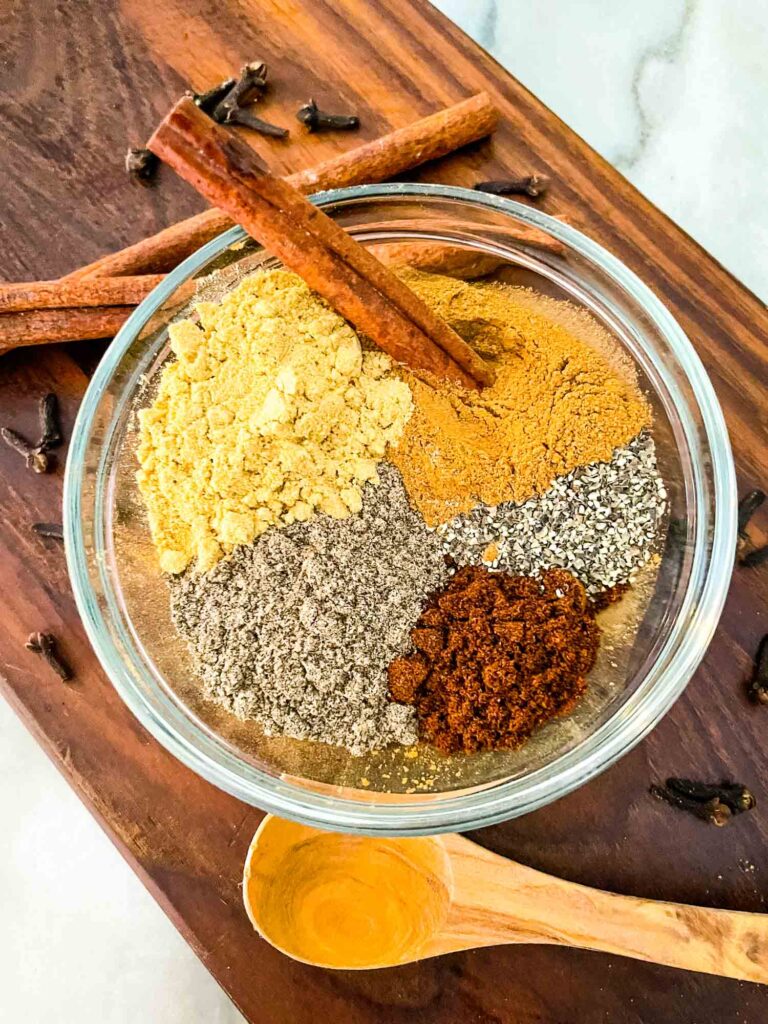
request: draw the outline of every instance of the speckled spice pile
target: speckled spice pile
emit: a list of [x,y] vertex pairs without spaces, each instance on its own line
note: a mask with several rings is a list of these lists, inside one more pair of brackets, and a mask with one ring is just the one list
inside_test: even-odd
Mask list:
[[518,575],[531,575],[552,567],[566,568],[580,579],[591,596],[627,580],[650,558],[666,506],[666,492],[657,468],[654,442],[645,431],[626,446],[616,450],[610,462],[590,464],[556,480],[545,493],[522,504],[505,503],[492,507],[480,505],[469,513],[458,516],[438,529],[446,553],[460,564],[483,564]]

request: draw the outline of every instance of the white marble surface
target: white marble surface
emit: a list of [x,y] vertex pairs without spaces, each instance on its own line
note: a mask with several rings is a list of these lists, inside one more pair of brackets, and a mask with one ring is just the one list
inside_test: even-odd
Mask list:
[[[765,168],[768,163],[768,3],[751,0],[646,0],[641,4],[602,0],[438,0],[437,5],[484,45],[526,85],[759,295],[768,299],[768,209],[765,198]],[[203,968],[6,705],[0,702],[0,785],[2,923],[0,927],[0,1020],[33,1024],[129,1024],[233,1024],[243,1019]]]

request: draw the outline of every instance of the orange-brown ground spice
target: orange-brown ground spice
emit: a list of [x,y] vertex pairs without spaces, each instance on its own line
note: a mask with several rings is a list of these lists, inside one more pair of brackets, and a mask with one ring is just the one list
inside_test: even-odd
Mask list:
[[581,583],[566,570],[552,569],[537,578],[511,576],[477,567],[460,568],[443,591],[433,597],[411,633],[413,652],[392,662],[389,668],[389,691],[395,701],[416,706],[422,737],[444,752],[489,750],[516,747],[537,727],[568,710],[586,689],[586,676],[594,664],[600,638],[594,608]]

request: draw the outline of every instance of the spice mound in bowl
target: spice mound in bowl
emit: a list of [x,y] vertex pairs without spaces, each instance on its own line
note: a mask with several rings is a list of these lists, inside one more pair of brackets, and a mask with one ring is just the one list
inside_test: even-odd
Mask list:
[[[582,309],[516,285],[401,269],[403,281],[491,364],[496,382],[478,392],[416,374],[373,347],[291,272],[260,269],[216,302],[200,302],[193,317],[169,326],[173,359],[165,363],[152,402],[139,412],[138,482],[158,560],[169,587],[172,621],[191,656],[201,695],[222,711],[270,736],[312,741],[368,758],[394,749],[463,758],[518,748],[554,718],[570,714],[590,690],[590,671],[641,581],[653,572],[667,498],[657,466],[650,409],[638,386],[633,365],[606,331]],[[387,773],[381,769],[375,788],[387,789]],[[391,785],[408,788],[399,770]]]

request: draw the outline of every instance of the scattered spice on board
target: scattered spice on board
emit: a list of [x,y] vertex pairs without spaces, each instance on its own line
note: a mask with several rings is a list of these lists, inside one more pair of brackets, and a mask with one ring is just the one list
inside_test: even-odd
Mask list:
[[[211,112],[213,119],[220,123],[227,123],[235,111],[260,99],[263,95],[267,88],[268,67],[264,61],[252,61],[242,67],[238,78],[224,94]],[[196,100],[197,105],[207,113],[204,103]]]
[[46,452],[33,445],[25,438],[13,429],[3,426],[0,430],[0,435],[7,445],[21,455],[25,460],[27,468],[38,474],[45,474],[49,468],[49,460]]
[[738,502],[737,517],[738,536],[737,541],[737,560],[739,565],[750,568],[758,566],[768,561],[768,544],[756,549],[746,529],[756,511],[765,503],[766,493],[759,489],[753,489]]
[[49,452],[63,443],[63,435],[59,419],[58,399],[54,393],[47,393],[39,402],[39,418],[41,434],[38,444],[33,444],[16,431],[7,427],[0,428],[0,435],[7,445],[24,457],[27,467],[39,474],[47,473],[51,467],[51,461],[48,456]]
[[422,736],[443,752],[490,750],[516,747],[544,722],[568,710],[586,689],[586,676],[595,663],[600,631],[584,588],[569,572],[551,569],[538,578],[509,576],[473,566],[459,570],[429,603],[411,634],[412,652],[394,661],[389,667],[389,688],[394,700],[415,706]]

